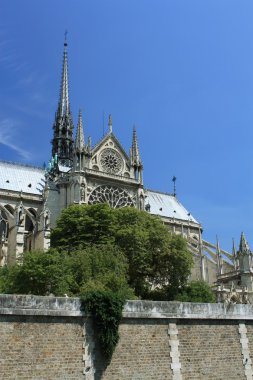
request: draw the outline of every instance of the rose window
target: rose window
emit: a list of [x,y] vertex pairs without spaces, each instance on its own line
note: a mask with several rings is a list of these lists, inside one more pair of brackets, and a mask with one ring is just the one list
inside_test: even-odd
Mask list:
[[109,204],[109,206],[113,208],[130,207],[134,207],[134,202],[129,193],[126,191],[120,188],[112,186],[106,185],[101,185],[103,186],[99,186],[92,191],[89,197],[89,199],[88,203],[90,204],[105,203]]
[[102,152],[100,156],[100,162],[102,167],[104,171],[108,173],[117,174],[122,170],[123,166],[123,161],[121,157],[118,152],[113,149],[109,148],[105,148]]

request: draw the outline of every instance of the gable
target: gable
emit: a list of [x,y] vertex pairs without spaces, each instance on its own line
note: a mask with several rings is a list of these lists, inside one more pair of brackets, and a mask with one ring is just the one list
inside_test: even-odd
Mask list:
[[130,159],[126,153],[122,146],[117,139],[111,132],[99,142],[92,151],[91,164],[91,169],[96,170],[110,174],[118,175],[127,177],[131,177],[131,172]]

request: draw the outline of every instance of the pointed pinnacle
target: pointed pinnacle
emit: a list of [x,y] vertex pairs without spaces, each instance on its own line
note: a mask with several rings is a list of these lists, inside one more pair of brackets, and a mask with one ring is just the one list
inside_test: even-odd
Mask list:
[[131,156],[132,165],[136,166],[140,166],[141,164],[141,162],[139,150],[137,139],[136,129],[134,125],[133,130],[133,137],[132,141]]
[[232,249],[233,257],[236,257],[236,250],[234,238],[232,240],[233,244],[232,245]]
[[232,240],[233,244],[232,242],[232,250],[233,260],[234,268],[237,269],[237,262],[238,262],[236,249],[235,244],[234,237]]
[[75,142],[75,148],[80,151],[84,150],[85,144],[84,132],[83,129],[82,114],[81,110],[79,110],[78,121],[76,137]]
[[218,255],[220,256],[221,255],[219,241],[217,234],[216,237],[216,250]]
[[239,247],[239,251],[240,253],[249,254],[250,252],[250,250],[244,234],[242,231],[241,235]]
[[108,125],[109,129],[109,133],[112,133],[112,118],[111,114],[109,114]]
[[87,148],[89,153],[90,153],[92,148],[91,144],[92,146],[91,141],[91,136],[89,136],[88,139],[88,143]]

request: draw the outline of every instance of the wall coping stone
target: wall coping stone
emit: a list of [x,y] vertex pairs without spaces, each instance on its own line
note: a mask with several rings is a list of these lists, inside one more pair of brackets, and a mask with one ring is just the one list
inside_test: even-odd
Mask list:
[[180,302],[174,301],[170,302],[166,301],[154,301],[136,300],[134,301],[127,301],[124,308],[123,313],[123,318],[158,318],[181,319],[217,319],[240,320],[253,320],[253,305],[249,304],[232,304],[228,305],[221,303],[198,303]]
[[14,295],[0,294],[0,315],[21,315],[44,316],[53,316],[80,317],[84,315],[80,310],[80,302],[79,298],[56,297],[46,296],[24,295]]
[[[248,304],[246,305],[243,304],[227,305],[220,303],[207,304],[203,303],[197,303],[157,301],[134,300],[132,301],[127,301],[124,307],[123,314],[123,318],[131,318],[138,319],[142,318],[149,319],[199,319],[203,320],[207,319],[236,320],[253,320],[253,305]],[[26,295],[14,295],[0,294],[0,315],[17,315],[48,316],[81,317],[86,315],[79,309],[81,305],[79,298],[75,298]]]

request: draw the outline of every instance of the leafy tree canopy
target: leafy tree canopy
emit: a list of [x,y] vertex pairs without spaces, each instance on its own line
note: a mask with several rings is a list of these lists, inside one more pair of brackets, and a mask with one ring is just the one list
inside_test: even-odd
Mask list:
[[147,297],[152,293],[152,289],[158,287],[164,295],[166,299],[172,299],[177,292],[187,281],[193,263],[191,255],[187,249],[186,241],[180,236],[170,234],[159,218],[133,208],[129,208],[111,209],[107,204],[99,204],[90,206],[78,205],[73,205],[64,210],[57,222],[56,228],[52,231],[51,240],[52,246],[63,251],[71,252],[93,246],[99,247],[108,244],[123,253],[127,259],[128,267],[128,279],[130,287],[134,289],[136,296]]
[[215,296],[211,288],[206,282],[202,281],[192,281],[183,288],[180,293],[176,296],[176,300],[183,302],[197,302],[210,303],[214,303],[215,301]]
[[98,249],[96,246],[86,247],[85,249],[72,252],[60,252],[55,249],[51,249],[47,252],[37,251],[24,253],[22,265],[16,265],[9,267],[0,268],[0,291],[7,293],[46,295],[51,293],[57,296],[62,296],[67,293],[70,296],[77,296],[88,293],[94,290],[111,291],[120,295],[126,298],[133,298],[134,294],[127,283],[127,277],[128,267],[126,258],[121,252],[111,245],[101,245]]

